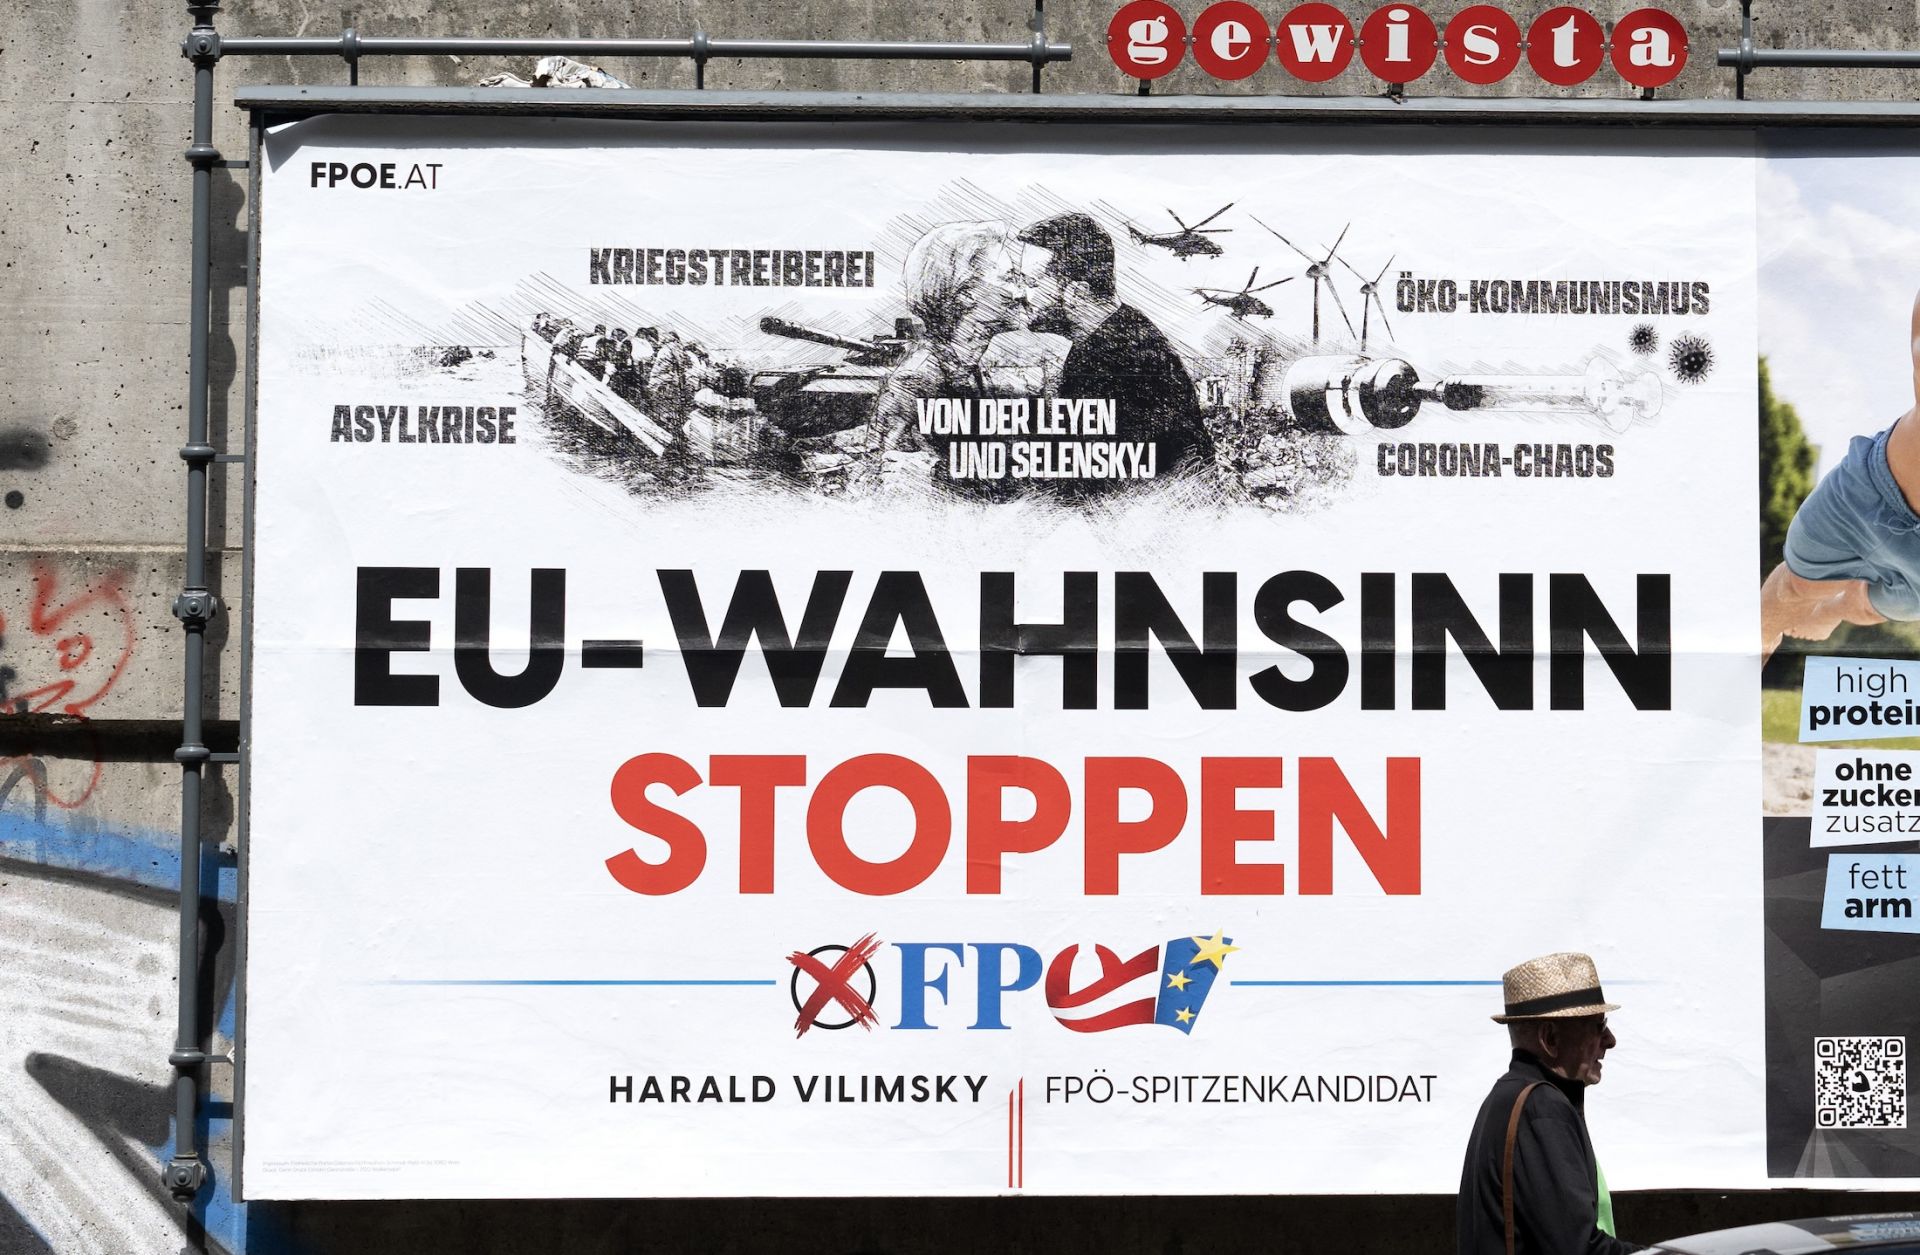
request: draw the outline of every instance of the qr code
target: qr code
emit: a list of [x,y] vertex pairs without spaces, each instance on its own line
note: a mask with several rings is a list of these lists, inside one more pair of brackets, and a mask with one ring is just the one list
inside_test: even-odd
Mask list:
[[1905,1037],[1816,1037],[1814,1069],[1816,1127],[1824,1129],[1904,1129],[1908,1124]]

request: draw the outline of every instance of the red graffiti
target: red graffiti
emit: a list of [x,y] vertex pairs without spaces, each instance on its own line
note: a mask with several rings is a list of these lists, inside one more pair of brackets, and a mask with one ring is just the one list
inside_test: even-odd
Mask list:
[[[0,717],[47,712],[85,720],[87,711],[114,689],[132,660],[136,640],[133,608],[126,591],[129,573],[125,568],[106,573],[77,593],[62,599],[60,574],[48,563],[36,563],[32,569],[33,595],[23,625],[0,612]],[[0,781],[21,772],[46,801],[67,810],[78,807],[96,790],[103,771],[96,755],[83,785],[61,787],[49,782],[43,763],[33,752],[0,758]]]
[[14,661],[22,656],[22,642],[9,637],[9,620],[0,611],[0,638],[15,675],[30,683],[32,650],[51,645],[57,670],[68,674],[80,670],[94,653],[97,636],[109,650],[117,639],[118,653],[110,668],[94,667],[84,676],[65,675],[25,691],[9,691],[5,697],[12,713],[34,713],[57,707],[60,713],[78,717],[112,690],[131,661],[135,644],[134,614],[125,590],[127,571],[110,572],[70,600],[58,601],[59,575],[50,565],[37,562],[33,569],[33,600],[27,619],[27,668]]
[[103,776],[101,748],[97,739],[90,731],[85,734],[92,753],[82,769],[84,781],[76,787],[51,781],[46,761],[31,753],[0,758],[0,806],[4,806],[17,785],[24,784],[28,791],[22,794],[23,806],[30,802],[38,818],[47,803],[64,810],[75,809],[84,804],[97,788]]
[[80,666],[91,654],[93,649],[91,638],[85,635],[63,637],[55,646],[59,651],[59,666],[62,671],[71,671]]

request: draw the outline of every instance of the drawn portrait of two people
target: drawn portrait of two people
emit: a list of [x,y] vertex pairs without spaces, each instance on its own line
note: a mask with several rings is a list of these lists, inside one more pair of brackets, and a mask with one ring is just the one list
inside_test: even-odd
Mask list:
[[[924,431],[921,402],[941,398],[974,401],[1001,396],[1112,401],[1115,439],[1151,446],[1156,478],[1212,464],[1213,450],[1191,375],[1166,337],[1146,316],[1117,298],[1113,238],[1092,216],[1067,212],[1018,228],[997,221],[951,222],[930,228],[910,249],[902,266],[906,303],[920,330],[920,340],[884,381],[870,422],[847,435],[854,482],[896,475],[926,476],[972,495],[1002,499],[1035,489],[1068,498],[1103,494],[1137,480],[1095,477],[961,483],[948,479],[945,441]],[[996,353],[995,338],[1018,332],[1041,333],[1051,350],[1006,358]]]

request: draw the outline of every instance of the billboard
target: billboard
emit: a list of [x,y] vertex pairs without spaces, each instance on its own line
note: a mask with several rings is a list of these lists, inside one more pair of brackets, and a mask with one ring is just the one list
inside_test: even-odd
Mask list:
[[1766,494],[1761,505],[1763,647],[1772,650],[1762,674],[1768,996],[1768,1173],[1776,1178],[1886,1179],[1920,1177],[1920,1136],[1908,1114],[1907,1048],[1920,1038],[1920,938],[1914,917],[1920,813],[1911,781],[1918,764],[1911,695],[1920,648],[1902,570],[1919,525],[1910,503],[1920,495],[1907,450],[1920,371],[1913,241],[1906,225],[1920,163],[1910,148],[1830,135],[1771,142],[1760,174],[1763,380],[1759,403]]
[[[1799,1170],[1770,1057],[1774,861],[1816,857],[1752,821],[1763,780],[1754,537],[1765,156],[1753,135],[1464,130],[759,124],[331,116],[269,128],[262,143],[252,545],[242,1172],[250,1198],[1452,1191],[1472,1113],[1507,1060],[1499,974],[1531,954],[1581,948],[1597,958],[1621,1042],[1589,1119],[1613,1188],[1752,1186]],[[1824,1176],[1920,1176],[1899,1157]]]

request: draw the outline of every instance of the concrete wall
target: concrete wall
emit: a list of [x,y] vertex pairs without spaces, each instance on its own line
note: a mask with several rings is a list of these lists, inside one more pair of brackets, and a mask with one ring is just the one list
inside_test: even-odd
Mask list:
[[[571,1250],[906,1252],[964,1249],[1061,1252],[1408,1251],[1450,1248],[1449,1198],[789,1203],[538,1203],[234,1206],[226,1189],[227,1068],[214,1069],[215,1183],[188,1214],[173,1206],[156,1182],[172,1141],[166,1058],[173,1037],[179,773],[171,761],[181,700],[179,629],[167,609],[182,580],[184,436],[190,76],[177,51],[190,19],[178,4],[62,0],[19,9],[0,54],[7,159],[0,166],[0,344],[9,384],[0,391],[0,1026],[0,1252]],[[573,0],[389,0],[346,8],[265,0],[220,15],[227,34],[480,34],[711,35],[1004,40],[1023,39],[1030,10],[1019,0],[936,5],[869,0]],[[710,88],[1024,91],[1026,66],[713,62]],[[239,451],[238,343],[243,322],[244,175],[216,172],[213,442]],[[1848,0],[1818,5],[1759,2],[1764,46],[1914,47],[1920,26],[1916,0]],[[214,469],[215,586],[231,612],[212,634],[211,742],[231,749],[237,715],[240,467]],[[212,954],[203,978],[217,1050],[232,1027],[232,775],[216,768],[206,802],[213,905],[201,920]],[[1622,1229],[1649,1236],[1847,1206],[1827,1195],[1646,1196],[1620,1200]],[[1046,73],[1050,91],[1127,91],[1100,47],[1111,2],[1052,0],[1050,32],[1077,45],[1078,59]],[[1712,67],[1712,50],[1738,39],[1736,0],[1677,0],[1693,37],[1693,64],[1669,95],[1731,96],[1732,76]],[[1752,81],[1753,97],[1910,99],[1920,79],[1905,74],[1768,71]],[[463,84],[512,65],[439,58],[365,65],[363,83]],[[283,59],[226,62],[218,70],[222,100],[238,83],[341,81],[337,62]],[[1272,68],[1231,89],[1187,67],[1157,85],[1158,92],[1307,91]],[[604,66],[642,88],[691,88],[690,65],[641,61]],[[216,143],[232,158],[246,155],[243,117],[220,107]],[[1381,89],[1357,68],[1325,90],[1369,95]],[[1548,91],[1523,70],[1497,91]],[[1636,0],[1603,0],[1588,7],[1611,21]],[[1589,91],[1629,94],[1607,71]],[[1442,24],[1461,4],[1440,0],[1428,9]],[[1524,22],[1547,3],[1512,5]]]

